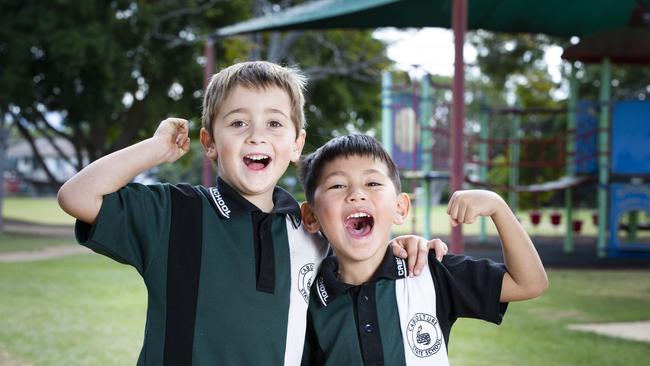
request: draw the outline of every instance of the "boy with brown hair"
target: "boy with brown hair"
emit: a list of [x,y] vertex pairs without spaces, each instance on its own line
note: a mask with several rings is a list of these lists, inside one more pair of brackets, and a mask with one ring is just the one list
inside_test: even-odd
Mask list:
[[478,216],[490,216],[496,225],[502,242],[505,265],[456,255],[446,255],[440,263],[430,256],[427,268],[416,278],[406,277],[404,261],[387,250],[387,240],[393,225],[404,223],[410,208],[409,197],[401,191],[399,174],[391,158],[373,137],[362,135],[350,135],[332,139],[302,161],[300,172],[307,199],[302,208],[304,226],[311,233],[321,232],[329,241],[336,255],[325,258],[312,290],[308,313],[308,321],[303,365],[448,365],[447,346],[452,325],[459,317],[472,317],[500,324],[508,302],[535,298],[547,288],[546,274],[532,242],[504,200],[493,192],[477,190],[457,191],[451,197],[447,211],[454,225],[473,223]]
[[[149,293],[144,344],[137,365],[275,365],[299,363],[303,347],[305,316],[311,279],[328,249],[327,242],[302,230],[299,205],[289,193],[276,185],[290,163],[299,159],[305,140],[305,119],[303,111],[305,79],[296,70],[261,61],[235,64],[213,76],[205,94],[200,139],[207,157],[216,162],[220,175],[215,187],[164,184],[146,185],[129,183],[137,174],[163,163],[176,161],[189,150],[188,121],[176,118],[163,120],[152,137],[97,160],[72,177],[59,191],[58,200],[64,210],[78,219],[75,230],[78,242],[97,252],[136,268],[144,280]],[[410,236],[406,245],[410,253],[427,248],[429,244]],[[396,244],[394,251],[399,253],[405,250]]]

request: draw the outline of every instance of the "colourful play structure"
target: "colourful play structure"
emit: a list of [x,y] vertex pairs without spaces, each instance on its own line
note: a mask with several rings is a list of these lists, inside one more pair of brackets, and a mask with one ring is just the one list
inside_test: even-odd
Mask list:
[[[608,148],[610,106],[609,97],[609,62],[650,63],[650,50],[646,38],[650,21],[650,0],[599,0],[597,6],[590,0],[553,0],[530,2],[511,0],[316,0],[215,30],[205,42],[205,79],[214,72],[215,46],[222,38],[254,32],[268,31],[340,29],[371,29],[379,27],[440,27],[452,29],[454,34],[454,77],[449,93],[452,97],[447,108],[450,134],[449,169],[445,171],[433,170],[436,163],[430,154],[423,154],[421,160],[415,159],[410,163],[421,161],[422,166],[408,174],[414,179],[421,179],[426,189],[426,201],[430,201],[432,190],[441,184],[440,180],[448,179],[452,191],[460,189],[466,180],[462,169],[468,165],[464,155],[465,101],[464,43],[466,31],[480,29],[493,32],[536,33],[564,37],[579,36],[583,41],[593,36],[593,46],[606,54],[595,53],[586,58],[564,58],[574,61],[602,63],[603,76],[605,83],[601,83],[601,105],[606,107],[599,108],[598,147],[598,206],[601,213],[607,212],[610,183],[610,172]],[[461,226],[452,227],[449,243],[452,252],[463,253],[463,239]],[[435,121],[442,120],[434,111],[426,110],[432,103],[420,103],[415,111],[423,111],[415,117],[418,124],[429,121],[428,112]],[[606,230],[602,229],[598,237],[598,256],[607,255]],[[384,89],[384,125],[391,112],[390,101],[392,95],[390,89]],[[433,129],[424,128],[418,137],[424,146],[433,141]],[[207,187],[214,179],[209,161],[204,161],[204,182]],[[568,176],[556,185],[577,186],[578,174]],[[597,216],[599,229],[607,227],[607,216],[603,214]],[[628,176],[626,182],[638,183],[637,176]],[[571,115],[577,112],[575,103],[566,113]],[[398,137],[399,142],[408,141],[410,134]],[[569,252],[573,245],[568,235],[566,247]],[[407,121],[409,111],[400,118]],[[392,133],[389,140],[384,136],[384,141],[393,141]],[[571,197],[570,187],[564,190]],[[618,249],[609,254],[619,255]],[[422,94],[429,92],[422,87]]]
[[[465,167],[466,185],[507,191],[508,202],[515,211],[518,207],[519,195],[524,193],[533,195],[553,191],[564,191],[564,220],[559,212],[553,212],[548,218],[553,225],[564,224],[564,251],[571,254],[574,249],[573,237],[581,231],[582,222],[574,218],[574,197],[578,191],[587,187],[598,192],[597,209],[592,218],[598,229],[596,248],[599,256],[650,256],[650,243],[647,236],[639,236],[640,230],[649,230],[647,219],[650,215],[650,185],[646,182],[650,175],[650,101],[629,101],[609,102],[609,90],[601,91],[601,101],[578,101],[575,74],[571,81],[571,91],[567,108],[547,109],[499,108],[483,104],[478,130],[465,131]],[[450,137],[449,104],[440,97],[451,86],[432,84],[428,75],[408,85],[393,85],[391,73],[385,73],[383,77],[382,104],[382,141],[395,160],[403,177],[412,184],[404,187],[413,191],[422,186],[422,217],[417,219],[431,224],[431,208],[439,202],[442,191],[449,186],[450,168]],[[531,170],[550,169],[557,173],[552,181],[520,183],[520,173],[527,169]],[[490,172],[497,167],[508,173],[507,184],[497,185],[489,183]],[[541,213],[535,210],[530,213],[530,220],[533,225],[540,223]],[[480,241],[486,241],[486,222],[481,220]],[[423,225],[423,236],[430,237],[429,225]],[[561,129],[549,132],[548,125],[561,126]]]

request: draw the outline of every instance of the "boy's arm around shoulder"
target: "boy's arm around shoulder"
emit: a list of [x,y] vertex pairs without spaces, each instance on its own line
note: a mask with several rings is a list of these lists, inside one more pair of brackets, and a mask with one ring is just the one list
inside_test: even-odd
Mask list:
[[190,140],[188,136],[188,121],[181,119],[169,118],[161,122],[153,137],[140,142],[100,158],[83,169],[67,181],[60,189],[57,196],[58,203],[64,211],[81,221],[91,224],[95,223],[101,207],[104,195],[114,192],[125,185],[141,172],[163,163],[176,161],[189,150]]
[[476,190],[455,192],[450,201],[448,211],[452,220],[452,226],[464,223],[472,224],[478,216],[490,216],[496,227],[503,246],[503,256],[508,272],[504,275],[500,301],[505,302],[524,300],[540,296],[548,288],[548,280],[544,268],[537,252],[529,236],[507,204],[500,196],[493,192]]

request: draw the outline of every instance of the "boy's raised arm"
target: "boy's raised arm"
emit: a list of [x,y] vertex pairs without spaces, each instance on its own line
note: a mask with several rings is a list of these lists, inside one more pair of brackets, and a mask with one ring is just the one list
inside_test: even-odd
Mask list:
[[481,190],[456,191],[449,202],[448,211],[454,226],[464,223],[470,224],[475,222],[476,218],[480,216],[490,216],[495,224],[502,243],[504,260],[508,271],[504,276],[500,300],[506,302],[530,299],[540,295],[548,288],[548,280],[545,271],[538,254],[529,236],[504,200],[497,193]]
[[189,151],[190,141],[188,134],[188,120],[173,118],[169,118],[162,121],[153,136],[150,138],[100,158],[87,166],[67,181],[58,192],[57,200],[62,209],[72,216],[84,222],[94,224],[102,204],[103,196],[116,191],[125,185],[141,172],[166,162],[174,162]]

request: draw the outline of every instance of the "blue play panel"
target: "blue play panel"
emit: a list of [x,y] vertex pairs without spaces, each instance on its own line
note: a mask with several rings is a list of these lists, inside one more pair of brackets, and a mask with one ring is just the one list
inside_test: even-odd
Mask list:
[[640,176],[650,176],[650,102],[638,101],[623,101],[615,104],[612,114],[611,139],[611,173],[617,175]]

